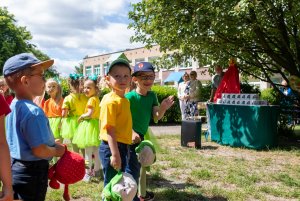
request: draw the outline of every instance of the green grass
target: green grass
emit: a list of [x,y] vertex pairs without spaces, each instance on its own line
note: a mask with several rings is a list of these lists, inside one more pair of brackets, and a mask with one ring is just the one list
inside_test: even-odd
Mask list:
[[[210,200],[261,200],[265,201],[274,200],[300,200],[300,150],[295,147],[288,149],[283,147],[267,150],[259,151],[221,146],[215,143],[202,141],[202,149],[186,148],[180,146],[180,136],[176,135],[165,135],[156,138],[159,148],[157,154],[157,161],[151,168],[151,172],[147,175],[148,189],[155,192],[156,200],[163,201],[187,201]],[[101,192],[103,187],[103,181],[95,180],[90,183],[80,182],[74,185],[70,185],[70,193],[73,199],[80,200],[101,200]],[[49,190],[47,194],[46,200],[57,201],[62,200],[63,190]]]

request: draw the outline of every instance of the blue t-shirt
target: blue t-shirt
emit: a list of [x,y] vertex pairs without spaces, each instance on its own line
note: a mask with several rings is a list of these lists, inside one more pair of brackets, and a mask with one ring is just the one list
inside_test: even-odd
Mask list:
[[[35,104],[29,100],[17,100],[16,97],[10,105],[11,113],[7,115],[6,120],[6,136],[10,151],[10,154],[12,158],[25,161],[36,161],[42,159],[34,156],[31,149],[40,145],[44,144],[53,147],[55,146],[55,141],[51,130],[49,124],[49,122],[42,109]],[[49,160],[52,158],[47,158],[45,159]]]

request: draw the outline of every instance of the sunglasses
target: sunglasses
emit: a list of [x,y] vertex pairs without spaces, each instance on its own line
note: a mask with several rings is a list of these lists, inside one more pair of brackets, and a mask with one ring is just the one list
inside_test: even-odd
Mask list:
[[139,76],[136,76],[142,80],[155,80],[155,76],[148,76],[138,75]]

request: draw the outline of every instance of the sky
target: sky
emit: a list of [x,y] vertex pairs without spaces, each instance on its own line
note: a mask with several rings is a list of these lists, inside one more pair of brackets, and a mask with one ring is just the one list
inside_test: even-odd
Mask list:
[[134,30],[127,29],[129,23],[128,12],[132,9],[131,4],[140,1],[138,0],[54,0],[0,0],[0,7],[7,7],[8,11],[15,16],[18,26],[25,26],[31,33],[33,38],[30,42],[55,61],[56,70],[63,76],[66,76],[74,71],[74,67],[79,65],[85,56],[91,56],[133,48],[144,46],[140,43],[130,44],[130,37],[134,34]]

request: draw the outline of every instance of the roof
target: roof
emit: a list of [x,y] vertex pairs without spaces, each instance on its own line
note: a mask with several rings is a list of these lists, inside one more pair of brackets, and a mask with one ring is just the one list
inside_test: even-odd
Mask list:
[[122,58],[128,61],[129,61],[125,54],[123,53],[125,52],[121,52],[112,54],[111,55],[108,59],[108,60],[105,61],[109,63],[110,63],[119,58]]
[[164,81],[165,82],[181,82],[182,80],[182,76],[183,76],[185,72],[171,72],[168,76]]

